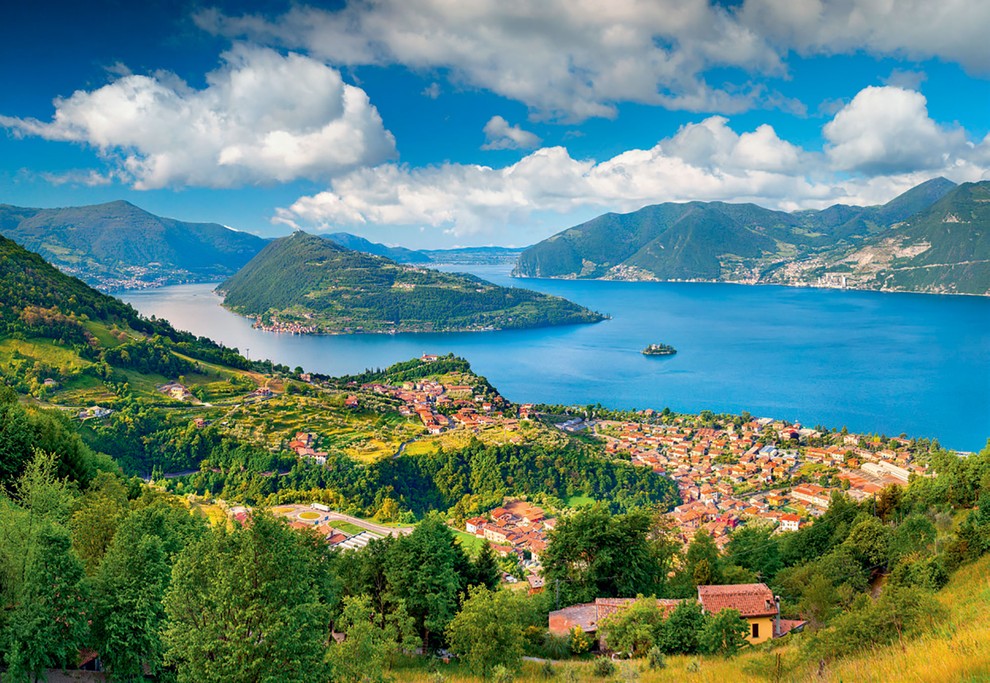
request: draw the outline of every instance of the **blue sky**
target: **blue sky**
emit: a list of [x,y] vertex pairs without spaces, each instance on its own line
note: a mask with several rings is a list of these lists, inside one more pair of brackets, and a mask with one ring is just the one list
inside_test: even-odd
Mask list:
[[0,31],[0,203],[48,207],[126,199],[153,212],[186,220],[218,222],[267,236],[296,229],[350,231],[379,241],[416,247],[486,244],[525,245],[605,211],[628,211],[662,201],[712,200],[749,201],[784,210],[882,202],[924,180],[941,174],[958,182],[990,179],[990,55],[984,44],[990,4],[978,0],[900,0],[892,13],[889,0],[747,0],[719,4],[703,0],[541,0],[401,0],[320,4],[274,2],[209,3],[154,0],[10,6]]

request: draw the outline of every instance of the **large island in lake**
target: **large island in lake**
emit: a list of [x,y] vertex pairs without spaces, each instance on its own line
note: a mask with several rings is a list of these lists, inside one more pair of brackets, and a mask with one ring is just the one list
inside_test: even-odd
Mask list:
[[528,328],[602,321],[604,316],[567,300],[527,289],[502,287],[470,275],[441,272],[347,249],[329,240],[300,231],[270,243],[240,271],[219,286],[226,307],[235,312],[256,318],[257,327],[277,331],[324,334],[477,331]]

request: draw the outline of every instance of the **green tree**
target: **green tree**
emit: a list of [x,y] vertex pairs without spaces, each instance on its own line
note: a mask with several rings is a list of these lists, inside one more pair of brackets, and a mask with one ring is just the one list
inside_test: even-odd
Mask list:
[[516,671],[520,666],[524,642],[522,630],[517,618],[517,611],[512,593],[500,590],[492,591],[483,586],[476,586],[469,589],[469,596],[465,601],[461,610],[453,619],[447,629],[448,637],[452,651],[464,657],[473,672],[486,678],[496,666],[503,666]]
[[94,479],[86,492],[80,499],[69,523],[72,534],[73,546],[83,563],[88,575],[94,575],[113,538],[118,525],[129,511],[127,489],[118,476],[102,471]]
[[461,592],[467,587],[470,564],[450,530],[437,515],[430,515],[420,523],[412,533],[390,543],[385,560],[384,571],[391,595],[404,600],[410,615],[415,619],[425,648],[429,648],[431,636],[442,635],[456,612]]
[[843,545],[851,550],[853,555],[867,570],[874,569],[886,565],[889,552],[890,530],[878,519],[874,517],[867,517],[857,522],[851,529]]
[[718,654],[728,657],[733,655],[747,645],[747,636],[750,631],[750,625],[740,614],[736,609],[724,609],[707,617],[700,639],[702,651],[712,654]]
[[597,597],[620,597],[639,594],[648,595],[662,594],[674,552],[674,547],[662,523],[646,510],[640,509],[613,516],[601,503],[584,507],[558,520],[557,528],[549,534],[548,547],[542,555],[543,575],[548,586],[560,582],[561,599],[568,604],[592,600]]
[[599,628],[609,649],[616,652],[627,653],[634,657],[643,656],[655,645],[659,631],[663,623],[663,616],[655,598],[644,598],[640,595],[633,604],[610,614],[599,624]]
[[498,587],[501,581],[501,573],[497,556],[492,548],[490,543],[486,540],[483,544],[477,555],[473,560],[473,574],[472,583],[476,585],[483,585],[492,590]]
[[344,608],[341,616],[337,621],[337,625],[346,635],[345,640],[331,647],[328,655],[335,679],[368,683],[378,683],[388,680],[386,673],[391,666],[392,659],[402,649],[412,650],[419,645],[413,625],[401,603],[394,613],[387,618],[384,627],[380,627],[369,596],[344,597]]
[[889,554],[893,561],[910,554],[928,551],[935,541],[937,533],[934,525],[927,516],[920,514],[912,514],[905,518],[901,524],[892,532],[889,545]]
[[692,538],[684,557],[684,564],[674,577],[673,584],[673,593],[680,597],[691,597],[695,592],[697,586],[723,583],[722,559],[718,549],[710,535],[704,529],[698,529]]
[[46,523],[37,535],[37,546],[30,562],[21,593],[9,621],[6,633],[6,663],[13,680],[37,679],[47,668],[70,668],[76,664],[79,651],[85,644],[88,632],[86,607],[88,596],[85,584],[83,566],[72,550],[69,535],[62,529]]
[[126,530],[116,535],[106,554],[93,583],[93,621],[92,630],[94,647],[100,654],[107,672],[114,678],[133,679],[142,677],[145,666],[151,675],[157,675],[162,669],[164,648],[161,641],[161,630],[165,620],[165,610],[162,602],[171,571],[159,537],[148,535],[142,536]]
[[732,536],[725,549],[727,563],[737,565],[753,571],[761,581],[767,582],[773,579],[783,566],[780,550],[774,530],[770,526],[755,524],[746,524],[733,531]]
[[221,528],[212,530],[203,539],[186,547],[177,558],[165,603],[168,624],[164,634],[167,661],[175,665],[180,683],[198,683],[287,680],[323,682],[329,677],[324,659],[329,633],[330,606],[321,602],[321,584],[316,574],[318,566],[304,537],[292,531],[285,523],[261,512],[254,515],[251,524],[228,531]]
[[658,632],[657,645],[667,654],[693,654],[701,651],[701,638],[706,621],[700,605],[694,600],[684,600],[667,618]]

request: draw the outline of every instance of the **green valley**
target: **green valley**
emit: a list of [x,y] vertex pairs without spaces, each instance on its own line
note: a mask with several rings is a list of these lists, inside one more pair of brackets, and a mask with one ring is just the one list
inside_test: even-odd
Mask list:
[[[155,680],[223,680],[230,671],[203,651],[238,658],[271,680],[287,674],[281,658],[292,657],[292,680],[372,680],[431,681],[529,680],[535,677],[733,680],[883,680],[907,674],[920,681],[979,679],[988,674],[985,577],[990,534],[990,448],[963,458],[929,440],[859,434],[738,415],[511,403],[462,358],[434,354],[349,376],[327,377],[255,360],[152,319],[56,270],[37,256],[0,237],[0,531],[0,596],[10,608],[0,615],[0,653],[9,675],[25,677],[78,665],[80,651],[95,653],[107,673],[122,679],[141,672]],[[696,606],[699,589],[749,590],[756,586],[781,597],[779,614],[792,632],[751,645],[749,624],[731,609],[706,613]],[[601,599],[619,607],[590,634],[560,633],[558,610]],[[247,628],[267,634],[263,644],[237,644],[222,634]],[[664,613],[636,595],[656,595],[672,610]],[[31,623],[58,624],[57,637]]]

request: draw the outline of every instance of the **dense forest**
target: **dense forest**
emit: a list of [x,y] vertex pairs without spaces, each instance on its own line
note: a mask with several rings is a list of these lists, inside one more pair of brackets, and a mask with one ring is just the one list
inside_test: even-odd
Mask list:
[[524,289],[500,287],[470,275],[445,273],[417,267],[399,265],[385,258],[349,250],[323,238],[296,231],[292,236],[273,241],[243,268],[219,287],[227,307],[270,323],[273,318],[315,326],[320,332],[436,331],[522,328],[601,321],[603,316],[561,298]]

